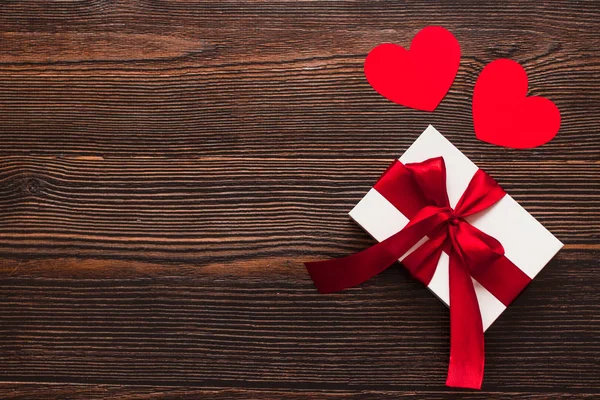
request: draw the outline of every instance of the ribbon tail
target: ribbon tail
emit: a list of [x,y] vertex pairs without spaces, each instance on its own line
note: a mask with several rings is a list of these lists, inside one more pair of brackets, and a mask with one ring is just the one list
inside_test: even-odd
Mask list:
[[409,223],[405,228],[379,243],[358,253],[342,258],[304,263],[317,289],[322,293],[329,293],[339,291],[359,284],[380,273],[394,263],[430,231],[440,225],[448,218],[444,210],[434,207],[425,207]]
[[305,263],[305,266],[311,277],[317,289],[322,293],[330,293],[340,291],[344,289],[358,285],[385,270],[402,256],[390,251],[388,242],[383,241],[358,253],[342,258]]
[[449,269],[450,311],[450,326],[451,330],[450,341],[450,359],[446,386],[464,388],[481,389],[484,370],[484,334],[479,306],[472,280],[468,271],[453,249],[450,254]]

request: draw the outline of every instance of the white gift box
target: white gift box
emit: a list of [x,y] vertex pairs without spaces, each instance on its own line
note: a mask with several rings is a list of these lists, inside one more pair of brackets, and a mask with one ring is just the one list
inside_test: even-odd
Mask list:
[[[494,205],[479,213],[465,218],[472,225],[496,239],[503,245],[506,257],[525,273],[532,280],[560,249],[564,245],[512,198],[507,194]],[[450,205],[454,207],[467,187],[478,167],[434,128],[431,124],[399,159],[403,164],[423,161],[435,157],[442,156],[446,164],[447,178],[447,189]],[[402,230],[409,220],[373,187],[350,212],[350,217],[379,242]],[[484,332],[501,314],[507,307],[474,279],[473,280],[481,313]],[[449,284],[448,280],[449,256],[443,252],[434,275],[427,287],[441,300],[449,306]],[[411,251],[429,239],[424,238]]]

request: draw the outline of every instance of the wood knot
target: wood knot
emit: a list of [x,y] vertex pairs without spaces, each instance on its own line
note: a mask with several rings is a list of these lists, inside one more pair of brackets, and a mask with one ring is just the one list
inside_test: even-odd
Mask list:
[[37,178],[31,178],[27,180],[26,185],[26,191],[32,195],[37,196],[41,195],[43,189],[43,185],[41,181]]

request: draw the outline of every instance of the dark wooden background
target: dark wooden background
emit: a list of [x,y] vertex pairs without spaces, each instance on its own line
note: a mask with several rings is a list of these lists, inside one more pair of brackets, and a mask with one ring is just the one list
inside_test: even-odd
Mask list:
[[[487,1],[475,6],[471,2],[311,1],[17,1],[0,3],[0,398],[137,399],[141,398],[232,399],[447,399],[457,395],[470,399],[526,399],[591,398],[600,393],[600,82],[600,4],[596,1]],[[318,295],[301,261],[346,255],[366,247],[373,241],[346,216],[392,159],[399,155],[431,123],[501,184],[566,245],[486,334],[486,374],[482,392],[451,390],[444,386],[448,355],[448,309],[397,265],[360,287],[333,295]],[[474,139],[470,109],[472,87],[484,64],[502,56],[520,61],[530,76],[530,94],[550,97],[559,106],[563,120],[559,135],[547,145],[526,152],[499,148]],[[447,97],[433,114],[399,107],[376,94],[363,77],[362,64],[368,51],[382,41],[407,45],[420,28],[436,23],[450,29],[461,43],[463,56],[458,76]]]

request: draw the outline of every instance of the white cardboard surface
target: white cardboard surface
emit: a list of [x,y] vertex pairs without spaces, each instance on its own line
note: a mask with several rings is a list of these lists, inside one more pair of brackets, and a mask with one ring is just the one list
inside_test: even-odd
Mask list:
[[[508,194],[496,204],[475,216],[466,218],[471,224],[500,241],[504,247],[506,257],[533,279],[539,272],[561,248],[563,244],[547,230]],[[401,163],[419,162],[434,157],[443,156],[446,164],[447,172],[447,189],[451,206],[455,206],[478,167],[473,163],[434,128],[431,124],[400,158]],[[371,189],[365,196],[349,213],[354,220],[379,242],[401,230],[409,220],[375,189]],[[474,279],[475,288],[481,312],[484,332],[499,317],[506,307]],[[449,306],[448,267],[449,260],[446,253],[442,253],[437,269],[428,287],[441,300]],[[428,239],[424,238],[414,249]]]

